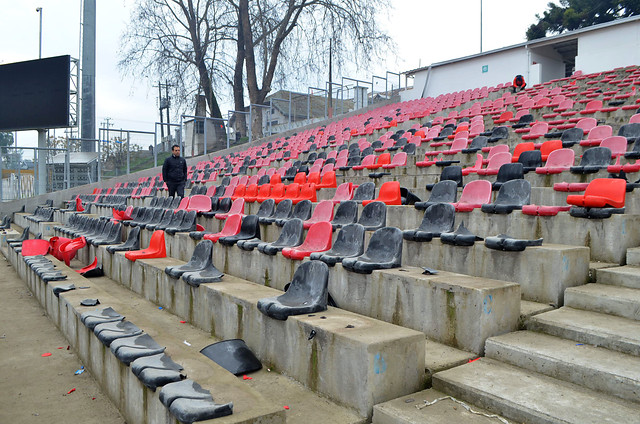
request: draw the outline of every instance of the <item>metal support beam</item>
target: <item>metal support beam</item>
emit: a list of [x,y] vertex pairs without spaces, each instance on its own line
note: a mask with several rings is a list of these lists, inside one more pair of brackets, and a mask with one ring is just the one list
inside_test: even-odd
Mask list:
[[[96,0],[83,0],[82,37],[81,67],[82,83],[81,88],[82,92],[81,99],[81,134],[80,138],[88,140],[95,138],[96,123],[95,122],[95,79],[96,57],[95,53],[96,47]],[[82,152],[94,152],[95,148],[94,143],[82,141]]]

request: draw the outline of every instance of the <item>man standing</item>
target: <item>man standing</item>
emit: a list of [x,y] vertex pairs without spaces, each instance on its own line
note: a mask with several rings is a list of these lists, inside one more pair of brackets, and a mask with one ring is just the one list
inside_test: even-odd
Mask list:
[[187,169],[186,160],[180,156],[180,149],[179,145],[175,144],[172,147],[172,155],[165,159],[162,170],[163,179],[168,188],[169,196],[176,197],[174,196],[184,197],[184,192],[187,176]]

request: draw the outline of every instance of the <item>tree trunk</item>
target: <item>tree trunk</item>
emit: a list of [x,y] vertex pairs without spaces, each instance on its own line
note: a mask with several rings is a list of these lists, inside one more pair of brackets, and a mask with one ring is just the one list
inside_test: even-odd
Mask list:
[[[237,52],[236,59],[233,82],[233,86],[234,106],[236,111],[240,112],[244,112],[244,95],[243,70],[245,59],[245,55],[244,38],[242,26],[240,19],[238,20],[237,43]],[[246,118],[244,113],[236,113],[235,118],[235,132],[241,137],[247,136],[247,131]]]

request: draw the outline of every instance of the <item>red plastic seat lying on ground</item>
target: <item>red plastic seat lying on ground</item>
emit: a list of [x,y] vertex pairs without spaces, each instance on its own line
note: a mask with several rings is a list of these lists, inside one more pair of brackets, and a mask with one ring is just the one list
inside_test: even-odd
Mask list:
[[83,274],[96,268],[97,268],[98,264],[98,260],[97,256],[96,256],[91,264],[78,270],[74,270],[78,273],[81,274]]
[[75,257],[77,251],[82,248],[86,246],[86,240],[84,236],[82,236],[68,242],[60,246],[59,248],[62,259],[68,267],[70,265],[70,261]]
[[227,236],[232,236],[238,234],[240,230],[242,222],[242,215],[238,214],[234,214],[229,216],[226,220],[223,228],[220,232],[212,234],[205,234],[202,238],[206,240],[210,240],[215,243],[219,238]]
[[375,201],[379,201],[383,202],[388,205],[402,205],[401,200],[400,183],[397,181],[389,181],[382,184],[380,188],[379,193],[377,198],[372,200],[365,200],[362,202],[363,206]]
[[49,240],[49,253],[59,260],[63,260],[60,250],[61,246],[71,241],[71,239],[62,237],[51,237]]
[[164,234],[163,229],[154,231],[150,240],[149,247],[146,249],[134,251],[129,251],[125,253],[125,257],[130,261],[134,261],[138,259],[165,258],[166,256],[166,250]]
[[585,207],[594,207],[599,208],[606,207],[621,208],[625,206],[626,185],[626,181],[622,179],[610,178],[599,178],[591,181],[583,195],[571,195],[567,196],[567,204]]
[[76,211],[81,212],[85,211],[85,209],[82,205],[82,202],[80,198],[78,196],[75,201],[76,203]]
[[50,245],[49,241],[41,239],[27,239],[22,242],[22,249],[21,254],[23,257],[30,256],[34,256],[45,255],[49,252]]
[[329,222],[333,220],[334,208],[334,203],[330,200],[326,200],[317,204],[314,210],[312,216],[308,220],[304,221],[303,225],[305,229],[309,229],[313,224],[320,222]]
[[480,208],[484,203],[490,203],[492,194],[492,183],[486,180],[474,180],[466,184],[457,203],[452,203],[456,212],[469,212],[476,208]]
[[332,244],[332,237],[333,229],[330,222],[319,222],[312,225],[309,229],[306,237],[304,241],[300,246],[282,249],[282,253],[285,257],[296,260],[301,260],[315,252],[322,252],[330,249]]

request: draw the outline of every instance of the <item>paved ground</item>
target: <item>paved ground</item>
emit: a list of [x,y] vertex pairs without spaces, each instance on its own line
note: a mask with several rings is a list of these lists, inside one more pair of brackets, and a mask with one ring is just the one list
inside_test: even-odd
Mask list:
[[[121,424],[125,422],[115,407],[101,390],[88,371],[78,375],[74,374],[82,365],[72,349],[67,350],[67,341],[45,314],[43,310],[5,258],[0,253],[0,423],[48,423]],[[45,353],[52,353],[47,357],[41,357]]]

